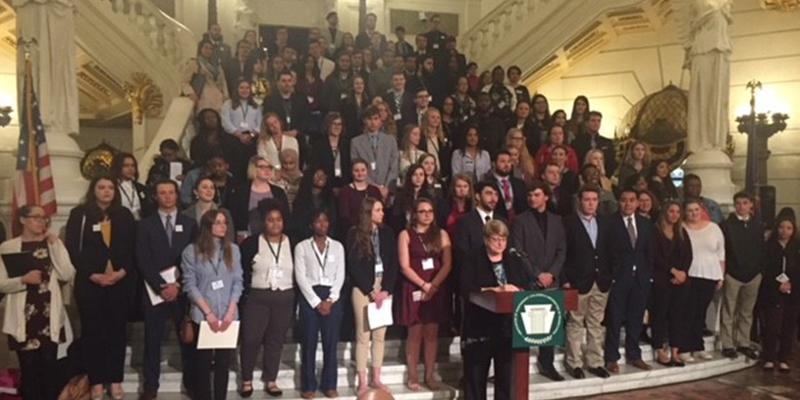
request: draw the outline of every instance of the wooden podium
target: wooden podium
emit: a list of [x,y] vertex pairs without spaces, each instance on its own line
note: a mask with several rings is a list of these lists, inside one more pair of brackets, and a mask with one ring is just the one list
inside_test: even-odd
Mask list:
[[[511,391],[512,400],[529,400],[530,353],[530,349],[512,349],[512,373],[511,380],[513,384]],[[515,292],[485,292],[483,293],[470,295],[469,301],[494,313],[501,314],[513,314],[513,309]],[[564,307],[565,311],[569,311],[576,310],[578,305],[578,294],[577,290],[571,289],[564,289]]]

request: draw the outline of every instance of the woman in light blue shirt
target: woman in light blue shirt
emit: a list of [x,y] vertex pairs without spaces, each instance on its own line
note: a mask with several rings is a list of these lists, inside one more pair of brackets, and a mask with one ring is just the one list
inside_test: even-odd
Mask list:
[[237,161],[231,161],[231,169],[235,176],[244,176],[246,169],[246,162],[242,162],[256,154],[256,143],[262,124],[262,113],[253,97],[251,85],[247,80],[239,80],[236,89],[231,88],[231,98],[223,103],[220,114],[221,123],[224,130],[238,139],[239,146],[237,150],[243,157],[237,157]]
[[[199,324],[204,321],[208,323],[210,329],[215,332],[226,331],[234,321],[238,320],[238,302],[243,290],[243,275],[240,260],[240,251],[227,234],[228,224],[226,214],[216,209],[205,212],[201,219],[199,235],[194,243],[187,246],[182,255],[183,287],[191,302],[190,317],[196,325],[196,332],[199,332]],[[227,392],[229,368],[234,349],[210,349],[197,351],[195,370],[194,398],[206,400],[225,400]],[[210,376],[213,366],[213,396]]]

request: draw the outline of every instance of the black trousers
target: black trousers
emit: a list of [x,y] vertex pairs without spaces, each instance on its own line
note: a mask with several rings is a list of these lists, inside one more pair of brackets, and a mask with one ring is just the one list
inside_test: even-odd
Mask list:
[[682,285],[674,285],[669,282],[654,283],[651,296],[653,304],[650,322],[652,329],[653,348],[662,348],[665,344],[670,347],[685,348],[686,327],[685,319],[690,309],[688,305],[689,293],[689,286],[686,282]]
[[78,295],[79,314],[81,322],[81,328],[83,364],[87,371],[91,385],[110,383],[119,383],[123,381],[126,346],[126,326],[129,307],[128,298],[131,292],[123,280],[114,286],[102,288],[94,287]]
[[762,356],[764,361],[773,362],[787,362],[791,354],[793,342],[796,340],[797,320],[800,310],[797,305],[789,304],[794,300],[787,300],[775,307],[764,307],[760,308],[760,320],[762,328]]
[[[193,376],[194,381],[192,398],[196,400],[225,400],[228,392],[229,373],[234,349],[205,349],[203,350],[195,350],[194,360],[195,360]],[[196,332],[199,332],[199,325],[195,324]]]
[[51,342],[43,344],[40,348],[35,350],[17,351],[21,375],[21,390],[22,398],[26,400],[56,400],[60,392],[61,375],[57,363],[57,345]]
[[691,277],[689,283],[689,313],[690,317],[689,326],[689,331],[687,332],[685,346],[680,349],[681,352],[695,352],[704,351],[704,346],[703,331],[705,328],[705,323],[707,310],[714,296],[716,289],[717,281],[707,279]]
[[462,347],[464,387],[464,399],[469,400],[487,400],[486,392],[489,369],[491,361],[494,360],[494,400],[505,400],[510,399],[511,387],[511,338],[489,338],[483,341],[473,341],[476,339],[462,338]]
[[606,324],[607,329],[604,353],[605,362],[617,362],[620,358],[619,346],[620,342],[620,329],[624,324],[626,334],[625,341],[626,361],[642,360],[639,342],[643,326],[643,318],[647,303],[648,294],[650,290],[650,284],[643,285],[635,275],[625,275],[616,279],[610,290],[607,309]]
[[541,369],[554,369],[554,347],[550,346],[543,346],[538,348],[537,363]]
[[[144,300],[145,333],[143,387],[146,391],[157,392],[159,387],[159,382],[161,362],[161,347],[167,325],[171,318],[177,336],[179,336],[181,322],[188,312],[188,306],[186,297],[182,295],[175,301],[154,306],[150,302],[149,297],[145,296]],[[183,385],[191,394],[194,381],[193,376],[194,368],[189,367],[195,364],[194,358],[196,351],[194,345],[185,344],[179,340],[183,373],[182,378]]]

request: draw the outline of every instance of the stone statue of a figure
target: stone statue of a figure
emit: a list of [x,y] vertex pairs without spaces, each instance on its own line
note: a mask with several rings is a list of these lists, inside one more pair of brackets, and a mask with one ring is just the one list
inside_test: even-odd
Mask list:
[[729,126],[730,55],[732,50],[728,27],[732,22],[731,8],[733,0],[684,0],[682,5],[683,11],[680,23],[684,24],[684,47],[686,51],[686,66],[690,71],[690,84],[688,104],[688,145],[691,152],[699,153],[708,150],[725,149]]

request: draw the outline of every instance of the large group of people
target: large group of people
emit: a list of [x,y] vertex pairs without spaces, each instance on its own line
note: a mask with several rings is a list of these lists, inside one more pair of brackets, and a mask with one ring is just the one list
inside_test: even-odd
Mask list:
[[[454,37],[441,33],[439,16],[430,16],[431,30],[406,43],[404,27],[397,27],[395,42],[376,30],[376,15],[367,15],[366,30],[355,36],[339,30],[337,13],[327,15],[328,27],[309,29],[303,48],[291,48],[287,28],[279,28],[269,41],[249,30],[232,51],[215,24],[204,37],[188,66],[182,92],[196,102],[195,134],[187,148],[167,139],[142,185],[134,155],[117,153],[110,174],[93,178],[82,204],[71,211],[63,241],[48,233],[48,218],[39,206],[21,208],[22,235],[1,244],[0,253],[31,252],[37,265],[22,276],[10,277],[8,265],[0,259],[0,291],[8,295],[3,329],[20,358],[25,399],[51,399],[59,389],[53,377],[59,347],[71,336],[59,282],[74,281],[81,326],[81,360],[87,371],[93,400],[109,395],[121,399],[127,320],[144,320],[143,400],[158,396],[162,341],[168,324],[180,338],[184,389],[195,399],[225,399],[234,349],[197,350],[199,324],[206,322],[212,331],[225,331],[239,320],[240,395],[251,397],[258,352],[265,391],[275,397],[283,393],[277,382],[283,345],[292,326],[301,348],[299,372],[302,398],[338,397],[337,345],[340,340],[354,340],[358,394],[372,387],[388,390],[381,377],[387,326],[371,327],[366,309],[388,307],[406,334],[407,388],[441,388],[436,368],[440,335],[460,336],[463,367],[462,391],[468,399],[485,399],[489,365],[494,362],[495,398],[510,398],[511,318],[491,313],[469,300],[480,292],[575,289],[579,305],[566,316],[566,367],[573,379],[619,374],[621,329],[625,327],[625,362],[644,371],[652,368],[643,358],[639,340],[650,330],[657,363],[676,367],[712,357],[704,349],[707,309],[721,292],[720,337],[725,357],[756,357],[751,330],[756,313],[762,326],[764,368],[788,371],[799,303],[792,284],[800,275],[794,214],[782,213],[767,238],[749,193],[736,193],[735,210],[725,221],[719,205],[703,195],[699,176],[685,175],[681,192],[672,181],[669,161],[655,159],[645,142],[631,142],[618,165],[614,141],[599,134],[603,114],[590,108],[588,97],[578,96],[569,115],[563,110],[550,111],[547,98],[520,85],[520,67],[496,68],[483,73],[456,50]],[[554,367],[554,348],[538,348],[538,372],[555,382],[566,379]],[[319,381],[315,369],[319,336],[324,356]]]

